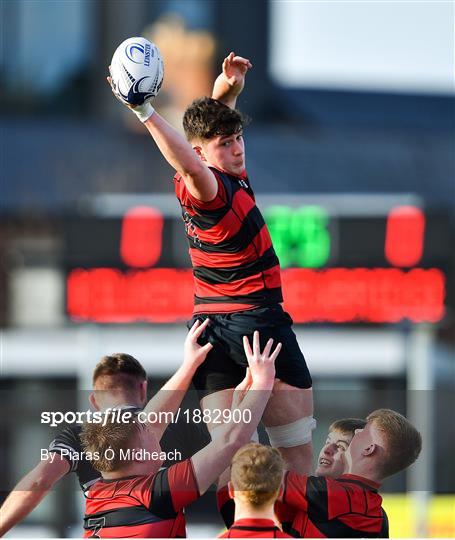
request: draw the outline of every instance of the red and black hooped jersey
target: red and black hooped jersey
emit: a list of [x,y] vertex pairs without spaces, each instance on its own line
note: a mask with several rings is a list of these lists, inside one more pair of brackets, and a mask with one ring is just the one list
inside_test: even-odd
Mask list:
[[198,498],[199,494],[191,460],[188,459],[148,476],[136,476],[113,480],[101,480],[92,485],[86,495],[86,513],[84,517],[84,537],[97,538],[186,538],[185,518],[183,508]]
[[284,484],[283,503],[294,507],[298,510],[292,523],[292,528],[286,531],[296,537],[324,538],[388,538],[388,519],[381,506],[382,498],[377,491],[379,485],[362,477],[346,474],[335,480],[329,478],[299,475],[293,472],[288,472],[285,477]]
[[254,195],[247,179],[231,175],[211,168],[218,183],[218,191],[215,199],[206,203],[199,201],[188,192],[182,178],[178,173],[174,178],[175,191],[181,206],[193,269],[195,288],[195,304],[194,313],[229,313],[282,302],[281,282],[279,262],[274,250],[269,232],[262,216],[256,205]]
[[292,538],[291,536],[281,531],[272,520],[265,519],[248,518],[250,519],[240,519],[234,522],[234,524],[224,533],[218,536],[218,538]]

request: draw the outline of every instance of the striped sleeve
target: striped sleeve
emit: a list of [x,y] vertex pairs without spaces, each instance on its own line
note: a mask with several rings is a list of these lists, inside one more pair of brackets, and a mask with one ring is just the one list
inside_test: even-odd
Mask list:
[[76,426],[74,427],[69,427],[61,431],[53,441],[49,444],[49,452],[54,452],[60,454],[63,458],[67,460],[70,466],[70,470],[67,472],[74,472],[77,470],[79,462],[79,457],[82,451],[79,436],[80,430],[80,426]]
[[224,185],[216,173],[217,172],[212,171],[216,179],[218,186],[217,194],[213,200],[208,202],[204,202],[199,200],[191,194],[187,188],[181,175],[178,172],[174,177],[174,182],[176,194],[182,205],[187,206],[191,206],[197,209],[206,210],[214,210],[223,207],[226,203],[226,195]]

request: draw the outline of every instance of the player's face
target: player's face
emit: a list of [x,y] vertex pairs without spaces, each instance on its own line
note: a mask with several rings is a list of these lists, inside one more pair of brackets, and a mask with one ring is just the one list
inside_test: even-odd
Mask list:
[[329,431],[325,445],[322,448],[319,454],[317,466],[315,473],[317,476],[321,476],[333,478],[337,478],[347,471],[347,463],[345,457],[346,452],[352,439],[351,435],[343,433],[337,430]]
[[214,167],[221,170],[234,175],[241,175],[245,169],[245,149],[242,131],[235,134],[227,136],[217,136],[203,143],[203,152],[208,163]]

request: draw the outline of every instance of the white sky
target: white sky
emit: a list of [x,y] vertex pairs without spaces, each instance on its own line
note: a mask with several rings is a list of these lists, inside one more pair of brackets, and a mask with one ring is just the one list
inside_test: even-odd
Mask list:
[[343,0],[270,0],[271,28],[271,53],[270,70],[275,81],[282,86],[299,87],[312,87],[438,93],[454,93],[454,1],[427,0],[423,1],[405,0],[378,1],[372,0],[349,1]]

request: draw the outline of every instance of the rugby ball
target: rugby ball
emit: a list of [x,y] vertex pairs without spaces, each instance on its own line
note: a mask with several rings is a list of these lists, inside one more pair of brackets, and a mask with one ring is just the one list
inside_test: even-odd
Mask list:
[[113,90],[124,100],[131,105],[141,105],[148,100],[154,98],[158,93],[163,81],[164,69],[163,62],[158,49],[155,44],[142,37],[133,37],[126,40],[119,45],[113,55],[110,68]]

